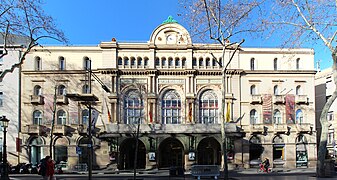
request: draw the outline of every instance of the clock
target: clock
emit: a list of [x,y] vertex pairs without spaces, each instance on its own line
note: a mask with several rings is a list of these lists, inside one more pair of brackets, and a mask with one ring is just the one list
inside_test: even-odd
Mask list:
[[167,36],[166,41],[168,44],[172,44],[176,43],[176,36],[173,34],[171,34]]

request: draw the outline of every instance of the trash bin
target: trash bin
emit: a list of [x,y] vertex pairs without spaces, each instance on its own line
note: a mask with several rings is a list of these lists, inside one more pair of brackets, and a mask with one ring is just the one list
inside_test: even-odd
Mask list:
[[169,175],[172,176],[176,176],[177,174],[177,168],[173,166],[171,166],[169,170]]

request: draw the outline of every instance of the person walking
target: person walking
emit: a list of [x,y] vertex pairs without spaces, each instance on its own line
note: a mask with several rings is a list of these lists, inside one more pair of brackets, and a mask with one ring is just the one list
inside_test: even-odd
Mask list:
[[46,171],[45,175],[44,180],[56,180],[56,177],[54,176],[55,172],[54,168],[55,164],[53,160],[52,160],[50,156],[46,156],[45,158],[46,164]]

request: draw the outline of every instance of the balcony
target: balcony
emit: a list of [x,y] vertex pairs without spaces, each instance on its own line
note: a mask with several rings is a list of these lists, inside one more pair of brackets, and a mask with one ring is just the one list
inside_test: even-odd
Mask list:
[[308,104],[309,102],[309,97],[308,99],[307,95],[296,95],[295,100],[296,103],[299,104]]
[[[254,124],[250,125],[243,125],[243,127],[242,127],[244,131],[244,132],[257,133],[263,133],[265,130],[265,126],[266,127],[264,124]],[[267,129],[269,128],[266,128]]]
[[24,126],[23,131],[22,133],[32,135],[45,135],[50,129],[43,125],[39,125],[31,124],[33,125],[28,125]]
[[251,95],[252,98],[251,101],[252,104],[258,104],[262,103],[262,96],[260,95]]
[[288,131],[287,125],[285,124],[274,124],[274,132],[277,133],[284,133]]
[[77,130],[78,134],[83,135],[87,135],[88,131],[88,129],[86,125],[83,125],[81,124],[77,126]]
[[53,134],[58,135],[64,135],[68,134],[68,132],[70,128],[69,126],[65,125],[55,125],[53,130]]
[[66,96],[62,95],[58,95],[56,99],[56,103],[59,104],[68,104],[68,98]]
[[285,96],[283,95],[274,95],[273,100],[274,103],[277,104],[284,104],[285,102]]
[[44,97],[41,95],[31,95],[31,104],[35,104],[40,105],[44,104]]
[[309,123],[302,123],[300,124],[296,124],[296,128],[297,132],[302,133],[307,133],[309,132],[310,134],[313,130],[313,125]]

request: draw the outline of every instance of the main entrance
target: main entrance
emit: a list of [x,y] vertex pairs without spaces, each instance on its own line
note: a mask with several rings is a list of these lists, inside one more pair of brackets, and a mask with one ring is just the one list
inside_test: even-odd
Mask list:
[[[134,167],[135,152],[136,146],[136,141],[134,138],[130,138],[123,141],[120,147],[120,156],[119,161],[118,168],[122,170],[133,169]],[[137,161],[137,169],[145,169],[146,163],[146,151],[144,143],[140,140],[138,140],[138,144]]]
[[211,137],[209,137],[201,140],[199,144],[197,149],[198,151],[197,161],[199,165],[220,165],[221,163],[221,152],[220,145],[218,141]]
[[159,149],[159,167],[162,168],[167,168],[173,166],[177,166],[182,167],[183,165],[183,160],[184,150],[183,146],[180,141],[174,138],[167,138],[160,144]]

